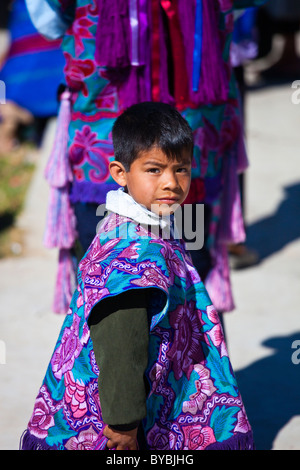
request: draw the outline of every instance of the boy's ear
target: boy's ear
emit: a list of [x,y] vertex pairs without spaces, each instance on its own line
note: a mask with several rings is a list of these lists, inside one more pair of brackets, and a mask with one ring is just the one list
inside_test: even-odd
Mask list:
[[126,186],[127,182],[126,177],[126,172],[124,167],[123,164],[117,161],[112,161],[109,165],[109,167],[110,173],[112,177],[119,185],[123,187]]

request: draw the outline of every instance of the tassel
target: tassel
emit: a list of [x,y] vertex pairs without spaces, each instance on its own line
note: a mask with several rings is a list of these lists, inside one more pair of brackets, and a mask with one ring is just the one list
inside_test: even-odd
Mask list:
[[255,450],[255,444],[253,438],[253,434],[251,430],[246,433],[237,433],[228,439],[222,442],[216,442],[208,446],[205,450],[247,450]]
[[32,451],[33,450],[57,450],[55,446],[51,448],[48,444],[46,444],[45,440],[37,438],[37,437],[31,434],[29,430],[26,430],[22,435],[20,439],[19,448],[19,450],[24,450],[24,451],[28,450]]
[[232,157],[224,158],[224,170],[223,177],[226,182],[224,189],[222,200],[221,218],[218,236],[218,240],[222,243],[239,243],[244,242],[246,237],[243,218],[237,170],[237,166],[236,159]]
[[68,187],[59,188],[51,187],[49,195],[48,208],[44,238],[44,246],[50,249],[55,247],[69,249],[74,245],[76,238],[76,218],[72,207],[70,203]]
[[59,249],[59,260],[57,273],[56,280],[55,292],[52,309],[53,308],[53,313],[64,314],[68,311],[75,287],[75,281],[76,261],[70,250],[66,249]]
[[215,254],[215,265],[210,272],[209,272],[205,281],[205,286],[213,304],[218,312],[228,312],[234,310],[235,307],[233,299],[230,278],[230,274],[228,257],[227,246],[224,244],[217,246]]
[[44,236],[44,245],[48,248],[59,247],[59,261],[53,305],[53,311],[56,313],[66,313],[70,303],[75,284],[74,282],[76,269],[72,260],[72,255],[70,251],[74,244],[77,236],[75,215],[69,199],[69,186],[73,179],[68,154],[69,125],[71,118],[71,91],[65,90],[61,96],[61,103],[57,122],[57,126],[53,149],[50,155],[45,171],[45,177],[50,186],[46,224]]
[[51,187],[62,187],[73,180],[73,178],[68,157],[67,158],[68,132],[69,125],[71,118],[71,94],[69,90],[65,90],[62,94],[60,108],[57,120],[57,125],[53,148],[48,161],[45,171],[45,177]]

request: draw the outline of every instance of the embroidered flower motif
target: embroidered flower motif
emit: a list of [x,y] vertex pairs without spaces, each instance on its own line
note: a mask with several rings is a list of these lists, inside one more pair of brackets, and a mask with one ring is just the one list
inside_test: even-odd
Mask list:
[[224,337],[222,329],[220,324],[216,325],[208,332],[208,334],[212,340],[214,345],[217,347],[219,347],[224,341]]
[[83,304],[83,297],[81,292],[80,291],[76,302],[76,303],[78,310]]
[[68,450],[93,450],[98,437],[98,433],[94,430],[92,426],[89,427],[89,428],[85,430],[80,432],[78,435],[73,437],[68,440],[65,446]]
[[60,380],[64,373],[72,369],[75,360],[79,355],[82,349],[82,344],[79,338],[79,326],[80,318],[75,312],[74,317],[74,321],[70,328],[65,328],[64,332],[62,336],[61,341],[58,347],[55,351],[51,360],[52,369],[55,377]]
[[211,339],[214,345],[215,346],[219,348],[220,346],[220,353],[221,357],[226,356],[228,356],[227,348],[225,343],[224,334],[220,321],[218,313],[214,307],[215,306],[209,305],[206,310],[209,320],[216,324],[215,325],[212,329],[207,332],[207,334]]
[[[107,110],[112,116],[110,117],[117,117],[118,113],[118,91],[116,86],[110,83],[108,83],[101,91],[97,97],[95,101],[96,107],[103,113]],[[101,70],[100,75],[104,78]]]
[[162,273],[153,268],[147,268],[143,273],[143,275],[138,279],[131,281],[131,284],[138,285],[143,287],[147,287],[152,286],[160,287],[164,290],[167,291],[168,288],[167,279]]
[[86,289],[85,292],[85,318],[87,318],[91,312],[92,308],[104,297],[106,297],[110,293],[108,289],[106,288],[99,289],[95,288],[96,289],[90,288],[92,289]]
[[121,258],[126,258],[135,259],[139,257],[138,251],[140,247],[140,243],[133,242],[121,252],[119,256]]
[[243,406],[241,410],[238,412],[237,417],[237,424],[234,430],[234,432],[248,433],[247,432],[252,429],[251,428],[248,420],[247,417],[244,406]]
[[169,429],[167,429],[160,427],[155,423],[153,427],[147,435],[147,440],[149,444],[151,450],[171,450],[175,448],[176,440],[176,434]]
[[152,385],[152,388],[151,393],[155,393],[155,391],[161,380],[164,376],[164,374],[165,370],[161,364],[157,363],[156,363],[150,371],[149,373],[149,377],[151,381]]
[[66,389],[64,397],[67,404],[70,405],[74,418],[78,419],[82,417],[86,414],[87,410],[87,404],[85,398],[85,386],[82,380],[77,380],[75,381],[71,370],[64,375],[64,381]]
[[217,311],[213,305],[208,305],[206,308],[206,312],[210,321],[216,324],[217,323],[219,322],[219,316]]
[[[114,239],[115,237],[115,233],[117,233],[117,227],[128,221],[132,220],[128,218],[120,215],[116,213],[111,213],[109,217],[103,219],[103,224],[101,227],[103,232],[107,233],[113,231],[114,231],[113,236]],[[112,238],[112,236],[109,237]]]
[[76,16],[73,22],[72,27],[73,34],[75,38],[75,53],[77,57],[83,52],[85,48],[84,49],[83,39],[93,39],[93,36],[89,30],[89,29],[94,23],[89,19],[87,15],[88,11],[87,7],[77,7],[76,10]]
[[179,305],[174,311],[170,313],[170,323],[174,330],[174,338],[173,343],[167,355],[173,362],[173,369],[176,380],[178,380],[184,372],[189,380],[194,364],[198,364],[204,359],[202,349],[199,345],[200,341],[204,339],[199,318],[199,312],[195,307],[195,302],[193,301],[188,303],[185,301],[184,305]]
[[74,59],[68,52],[63,52],[66,60],[66,65],[64,70],[67,84],[72,90],[77,91],[82,90],[83,96],[88,96],[88,90],[86,85],[84,81],[86,77],[87,77],[93,74],[95,70],[95,65],[93,61],[89,59],[83,60],[78,59]]
[[97,237],[94,242],[91,246],[91,249],[87,253],[80,263],[79,269],[80,269],[82,273],[82,277],[83,281],[84,281],[87,274],[92,275],[100,275],[102,272],[101,262],[105,260],[110,254],[111,256],[111,251],[119,241],[120,239],[118,238],[110,240],[103,245],[100,244],[99,236]]
[[204,402],[217,390],[214,386],[212,381],[210,378],[210,371],[201,364],[196,364],[194,370],[199,374],[199,379],[195,381],[195,386],[197,391],[189,397],[190,401],[183,402],[183,406],[182,411],[185,413],[189,412],[193,415],[202,410]]
[[28,427],[31,433],[38,438],[43,439],[48,436],[48,429],[55,424],[53,416],[51,414],[48,406],[42,397],[38,397],[36,401],[34,407],[33,413],[30,420]]
[[162,247],[161,252],[166,262],[166,264],[168,268],[170,283],[173,284],[175,276],[176,275],[181,278],[186,276],[186,270],[184,264],[175,252],[173,248],[171,248],[170,244],[164,244],[163,249]]
[[[99,140],[97,137],[97,133],[92,131],[89,125],[84,125],[81,130],[76,130],[74,138],[69,150],[69,157],[72,162],[77,165],[87,162],[93,167],[89,172],[89,176],[91,181],[100,183],[105,181],[109,175],[109,159],[113,154],[113,147],[112,142],[104,140]],[[79,170],[77,167],[75,171]]]
[[212,428],[208,427],[202,427],[201,425],[197,426],[196,425],[192,426],[188,426],[183,428],[185,440],[184,448],[191,450],[203,450],[209,445],[216,442],[215,436]]

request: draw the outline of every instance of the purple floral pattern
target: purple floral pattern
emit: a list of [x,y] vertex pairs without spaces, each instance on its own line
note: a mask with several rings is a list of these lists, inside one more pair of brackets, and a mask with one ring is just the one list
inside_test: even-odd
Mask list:
[[[88,450],[105,448],[104,426],[98,390],[98,370],[87,323],[89,314],[96,303],[103,298],[132,289],[155,287],[164,292],[168,300],[165,307],[161,306],[158,312],[154,310],[150,330],[149,364],[146,373],[150,383],[150,392],[147,399],[147,406],[151,413],[142,423],[150,450],[202,450],[234,439],[251,440],[251,430],[230,364],[218,315],[180,242],[161,240],[144,232],[127,218],[120,216],[117,221],[112,213],[104,222],[100,231],[80,264],[78,276],[79,283],[53,353],[44,381],[37,397],[27,431],[27,439],[38,440],[39,446],[47,448],[63,448],[71,450]],[[109,229],[114,230],[117,223],[121,233],[130,235],[113,239]],[[194,283],[186,281],[192,278]]]
[[44,439],[48,433],[48,429],[54,425],[54,419],[46,403],[42,397],[39,397],[36,401],[31,419],[28,426],[32,434],[40,439]]

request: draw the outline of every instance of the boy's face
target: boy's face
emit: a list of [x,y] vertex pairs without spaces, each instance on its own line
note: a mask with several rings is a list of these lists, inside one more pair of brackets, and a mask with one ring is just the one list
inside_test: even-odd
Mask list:
[[135,201],[144,206],[149,210],[161,215],[168,215],[173,212],[172,206],[180,205],[186,198],[189,190],[191,179],[191,156],[189,151],[185,150],[182,152],[180,160],[175,160],[168,159],[161,149],[153,146],[149,151],[141,153],[139,157],[132,163],[129,172],[122,172],[122,180],[116,181],[123,186],[127,186],[128,193],[132,196]]

